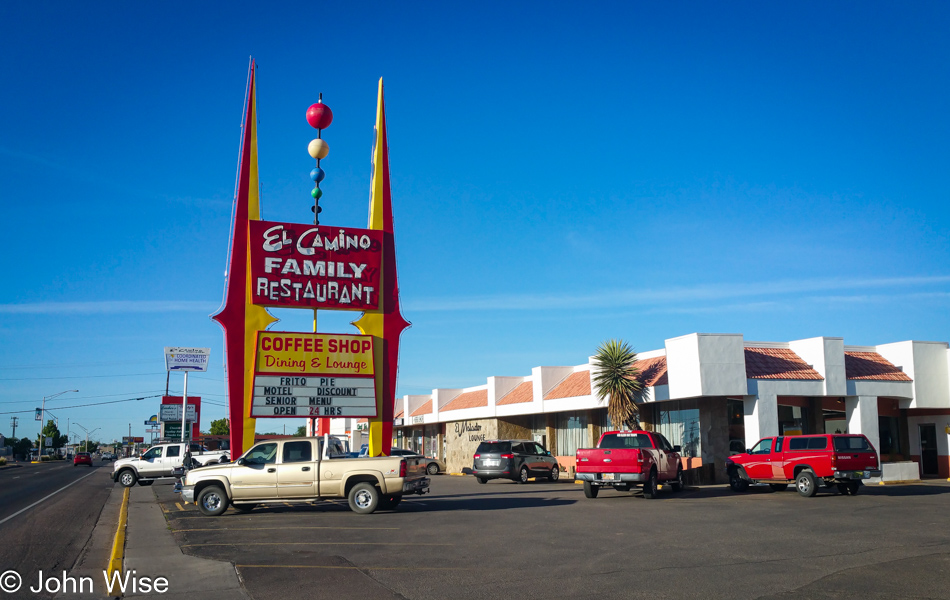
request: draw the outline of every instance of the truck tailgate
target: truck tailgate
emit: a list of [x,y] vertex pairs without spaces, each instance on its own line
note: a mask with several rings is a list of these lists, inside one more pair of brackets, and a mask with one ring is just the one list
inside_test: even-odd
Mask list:
[[638,473],[642,470],[639,462],[640,450],[636,449],[578,449],[576,455],[576,472],[583,473],[599,473],[603,472],[622,473]]
[[852,471],[871,470],[879,468],[878,456],[876,452],[863,437],[842,437],[834,437],[834,462],[834,468],[839,471]]

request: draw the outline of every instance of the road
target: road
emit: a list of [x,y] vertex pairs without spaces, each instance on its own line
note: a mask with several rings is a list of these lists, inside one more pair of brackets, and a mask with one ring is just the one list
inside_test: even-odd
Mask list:
[[[112,463],[107,463],[104,469],[97,460],[94,467],[73,466],[71,462],[58,461],[44,464],[25,464],[21,467],[0,469],[0,573],[10,570],[17,571],[29,585],[34,585],[40,569],[45,574],[60,574],[71,569],[90,536],[108,496],[114,484],[109,477]],[[29,598],[49,598],[53,595],[29,594]]]
[[170,486],[153,487],[178,542],[186,554],[234,562],[251,596],[256,600],[299,598],[411,600],[452,598],[458,600],[529,598],[823,599],[950,598],[950,483],[863,487],[856,497],[825,493],[806,500],[793,491],[772,492],[766,487],[736,494],[724,486],[693,488],[676,494],[664,489],[657,500],[645,500],[641,494],[603,491],[597,499],[585,499],[581,486],[569,482],[517,484],[499,481],[480,486],[470,477],[434,477],[431,496],[406,498],[396,511],[357,516],[342,502],[297,507],[277,506],[240,514],[232,510],[217,518],[199,516],[195,505],[182,505]]

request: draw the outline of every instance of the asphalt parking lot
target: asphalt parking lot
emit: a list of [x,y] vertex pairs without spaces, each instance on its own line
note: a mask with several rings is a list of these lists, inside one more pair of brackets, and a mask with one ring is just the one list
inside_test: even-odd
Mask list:
[[585,499],[581,486],[568,481],[519,484],[497,480],[481,486],[472,477],[436,476],[429,496],[406,498],[396,511],[357,516],[342,501],[292,507],[281,505],[240,514],[231,509],[218,518],[200,516],[195,505],[184,505],[168,485],[153,486],[177,542],[186,554],[234,562],[250,595],[257,600],[284,600],[288,598],[383,599],[589,598],[606,595],[627,598],[950,598],[950,484],[944,482],[891,486],[865,486],[855,498],[826,492],[807,500],[791,490],[775,493],[763,486],[738,495],[725,486],[691,488],[676,494],[665,488],[657,500],[645,500],[639,492],[602,491],[597,499]]

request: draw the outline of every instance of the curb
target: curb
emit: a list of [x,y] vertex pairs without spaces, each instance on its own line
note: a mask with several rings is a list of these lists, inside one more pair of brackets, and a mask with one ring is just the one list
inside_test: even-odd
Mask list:
[[[922,483],[922,480],[902,480],[886,481],[882,481],[878,482],[878,485],[902,485],[907,484]],[[950,479],[947,480],[950,481]]]
[[107,569],[109,586],[109,597],[116,597],[121,594],[114,589],[111,584],[113,580],[113,573],[121,571],[123,562],[125,545],[126,530],[128,517],[128,506],[129,502],[130,488],[125,488],[119,515],[117,528]]

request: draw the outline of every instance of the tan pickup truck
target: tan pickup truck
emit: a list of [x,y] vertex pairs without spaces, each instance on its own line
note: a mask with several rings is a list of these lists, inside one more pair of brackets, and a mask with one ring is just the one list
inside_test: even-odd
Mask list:
[[183,501],[196,503],[201,513],[210,516],[221,515],[230,505],[239,511],[249,511],[261,504],[308,503],[327,499],[346,498],[353,512],[368,514],[380,509],[394,509],[405,494],[423,494],[428,492],[430,480],[426,475],[425,458],[397,457],[350,458],[339,441],[332,438],[291,438],[259,442],[233,463],[191,469],[183,479],[181,491]]

